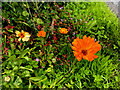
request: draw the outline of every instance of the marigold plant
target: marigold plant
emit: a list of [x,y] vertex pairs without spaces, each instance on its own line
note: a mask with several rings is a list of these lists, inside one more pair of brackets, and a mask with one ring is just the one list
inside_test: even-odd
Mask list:
[[37,35],[39,38],[40,36],[45,37],[46,36],[46,32],[44,31],[39,31]]
[[63,34],[67,34],[68,32],[66,28],[62,28],[58,31]]
[[92,61],[95,59],[93,58],[98,58],[98,56],[97,55],[93,55],[101,49],[101,45],[97,43],[99,42],[97,41],[96,43],[93,37],[92,39],[90,36],[88,37],[87,38],[85,34],[83,37],[83,39],[79,39],[79,37],[78,37],[75,39],[74,40],[72,43],[74,45],[70,47],[75,51],[73,51],[74,55],[79,62],[82,58],[88,60],[88,61]]
[[31,36],[28,32],[24,32],[23,29],[21,32],[17,31],[15,31],[17,37],[19,37],[18,41],[20,41],[22,38],[22,41],[28,41],[30,36]]

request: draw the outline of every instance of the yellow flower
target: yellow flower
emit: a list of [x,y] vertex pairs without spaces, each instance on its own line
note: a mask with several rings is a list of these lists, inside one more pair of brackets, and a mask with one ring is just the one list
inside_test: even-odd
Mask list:
[[28,32],[24,32],[23,29],[21,32],[17,31],[15,31],[17,37],[19,37],[18,41],[20,41],[22,38],[22,41],[28,41],[30,36],[31,36]]
[[68,32],[66,28],[62,28],[58,31],[63,34],[67,34]]

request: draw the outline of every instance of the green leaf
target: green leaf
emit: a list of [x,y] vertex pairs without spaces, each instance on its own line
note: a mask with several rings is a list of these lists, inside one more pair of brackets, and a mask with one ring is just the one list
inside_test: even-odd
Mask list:
[[23,11],[22,14],[24,16],[29,16],[29,13],[27,11]]
[[18,75],[17,78],[14,83],[14,84],[18,89],[19,87],[19,85],[22,84],[22,80]]
[[120,46],[120,41],[117,41],[119,46]]
[[107,38],[106,34],[105,36],[104,34],[104,38]]
[[54,53],[50,53],[52,54],[49,54],[48,59],[52,59],[52,58],[54,55]]
[[16,66],[12,69],[14,70],[18,70],[18,66]]
[[[54,82],[52,86],[51,84],[51,88],[53,86],[56,86],[57,83],[58,87],[62,81],[63,82],[66,78],[64,78],[64,73],[62,72],[58,73],[57,72],[55,80],[52,82]],[[62,78],[62,79],[61,80],[61,78]]]
[[43,75],[39,77],[30,77],[29,79],[34,81],[38,81],[42,80],[46,78],[47,77]]
[[28,68],[24,67],[21,66],[20,69],[26,69],[31,71],[34,72],[33,70]]
[[103,80],[102,77],[103,76],[97,75],[93,75],[94,78],[95,76],[94,82],[98,82]]
[[29,52],[29,48],[28,48],[23,51],[21,53],[19,57],[21,58],[25,58],[23,57]]
[[70,80],[71,84],[74,84],[73,80]]
[[70,13],[72,13],[72,10],[67,11]]
[[10,4],[6,3],[8,5],[12,8],[14,12],[16,11],[15,7]]
[[102,26],[100,27],[98,28],[100,29],[106,29]]
[[11,44],[11,49],[14,50],[15,49],[14,44]]
[[64,84],[69,88],[73,88],[73,86],[72,85],[68,83],[69,84]]
[[30,77],[31,76],[29,71],[24,71],[22,74],[22,76],[26,77]]
[[21,53],[17,48],[15,51],[15,54],[20,54]]
[[96,20],[92,21],[90,21],[87,23],[87,27],[86,25],[87,30],[89,30],[96,24]]
[[44,72],[51,72],[52,70],[52,68],[50,67]]
[[59,18],[56,14],[55,17],[56,19],[60,19]]
[[37,21],[38,24],[43,24],[43,21],[42,20],[38,18]]
[[13,29],[8,29],[9,32],[13,33]]
[[18,23],[22,23],[27,26],[30,27],[29,24],[25,23],[27,22],[21,22],[21,21]]
[[114,49],[117,49],[118,48],[115,44],[114,47]]
[[29,79],[29,88],[31,88],[31,81]]
[[119,79],[118,76],[115,76],[115,79],[118,83]]
[[28,61],[29,61],[31,60],[32,59],[27,56],[23,57]]
[[9,57],[8,60],[15,60],[17,58],[15,57],[17,56],[13,55]]
[[9,58],[12,54],[12,51],[9,49],[8,48],[8,52]]
[[45,77],[45,78],[39,81],[38,83],[43,82],[47,80],[47,77]]

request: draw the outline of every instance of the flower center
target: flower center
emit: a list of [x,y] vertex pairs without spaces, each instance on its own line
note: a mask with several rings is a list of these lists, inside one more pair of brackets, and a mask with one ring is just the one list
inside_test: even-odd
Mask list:
[[82,50],[83,55],[87,55],[87,50]]
[[24,38],[25,37],[24,33],[20,33],[19,37],[20,35],[20,38]]

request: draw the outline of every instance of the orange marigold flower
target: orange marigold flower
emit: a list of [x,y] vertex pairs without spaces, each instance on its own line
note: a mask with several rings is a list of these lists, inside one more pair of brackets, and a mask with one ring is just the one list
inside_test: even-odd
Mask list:
[[19,37],[18,41],[20,41],[22,38],[22,41],[28,41],[31,35],[27,32],[25,32],[22,30],[21,32],[17,31],[15,31],[17,37]]
[[63,34],[67,34],[68,32],[66,28],[62,28],[58,31]]
[[46,36],[46,32],[44,31],[39,31],[37,35],[39,38],[40,36],[45,37]]
[[93,58],[98,58],[98,56],[97,55],[93,55],[101,49],[101,45],[97,43],[99,42],[97,41],[96,43],[93,37],[92,39],[90,36],[88,37],[87,38],[85,34],[83,37],[83,39],[79,39],[79,37],[78,37],[75,39],[74,40],[72,43],[74,45],[70,47],[75,51],[73,51],[74,55],[79,62],[82,58],[88,60],[88,61],[92,61],[95,59]]

